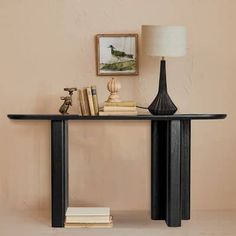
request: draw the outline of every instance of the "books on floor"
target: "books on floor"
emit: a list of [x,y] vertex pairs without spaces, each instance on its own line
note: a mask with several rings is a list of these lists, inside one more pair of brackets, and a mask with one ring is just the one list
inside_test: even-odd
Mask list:
[[79,115],[84,116],[93,116],[98,115],[99,111],[98,99],[97,94],[96,86],[92,85],[94,86],[78,89],[79,108]]
[[132,101],[123,101],[121,102],[105,102],[104,105],[103,111],[101,111],[100,110],[99,115],[104,116],[131,116],[139,114],[137,113],[136,102]]
[[91,228],[108,228],[112,227],[113,224],[112,217],[110,214],[110,208],[100,207],[68,207],[66,212],[65,223],[65,227],[72,228],[90,227]]

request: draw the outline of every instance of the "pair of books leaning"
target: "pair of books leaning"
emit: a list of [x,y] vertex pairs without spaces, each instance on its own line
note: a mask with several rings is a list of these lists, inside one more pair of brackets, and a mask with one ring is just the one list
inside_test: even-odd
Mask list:
[[96,86],[93,85],[93,86],[80,89],[78,89],[79,108],[79,115],[84,116],[92,116],[99,115],[99,106],[98,102],[97,91]]
[[66,212],[65,225],[66,228],[111,228],[113,225],[112,217],[110,214],[110,208],[100,207],[68,207]]

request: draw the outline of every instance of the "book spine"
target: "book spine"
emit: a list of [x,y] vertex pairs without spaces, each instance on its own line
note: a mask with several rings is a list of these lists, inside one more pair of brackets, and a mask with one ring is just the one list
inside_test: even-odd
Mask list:
[[124,111],[122,112],[131,111],[136,111],[137,110],[136,107],[125,107],[111,106],[104,106],[104,111],[122,111],[120,112]]
[[100,114],[99,113],[99,109],[98,98],[97,93],[96,86],[91,86],[91,90],[92,94],[93,102],[95,114],[96,115]]
[[131,107],[136,107],[136,102],[132,101],[125,101],[121,102],[104,102],[104,106],[116,106]]
[[93,117],[95,114],[95,112],[93,103],[93,99],[91,89],[89,86],[87,89],[88,104],[89,104],[90,113]]
[[84,106],[84,114],[82,115],[86,116],[89,116],[90,114],[89,104],[88,99],[87,92],[87,88],[84,88],[82,91],[82,95]]

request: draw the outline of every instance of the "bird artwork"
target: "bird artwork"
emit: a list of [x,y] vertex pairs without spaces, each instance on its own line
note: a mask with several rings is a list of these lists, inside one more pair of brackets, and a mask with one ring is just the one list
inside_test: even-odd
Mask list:
[[138,34],[116,34],[118,35],[110,34],[102,34],[96,36],[97,62],[97,75],[136,75],[138,71],[138,44],[137,40]]
[[111,55],[117,58],[118,60],[122,58],[128,58],[133,59],[133,55],[131,54],[127,54],[123,51],[115,50],[115,47],[113,45],[109,45],[111,46],[107,47],[111,49]]

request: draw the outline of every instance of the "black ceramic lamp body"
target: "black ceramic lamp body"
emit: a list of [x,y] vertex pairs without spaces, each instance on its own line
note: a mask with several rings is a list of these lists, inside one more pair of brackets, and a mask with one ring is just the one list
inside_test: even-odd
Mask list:
[[162,59],[160,63],[160,69],[159,88],[158,93],[157,95],[151,104],[148,108],[151,114],[156,115],[173,115],[177,110],[177,108],[169,96],[167,91],[166,74],[166,63],[164,59]]

